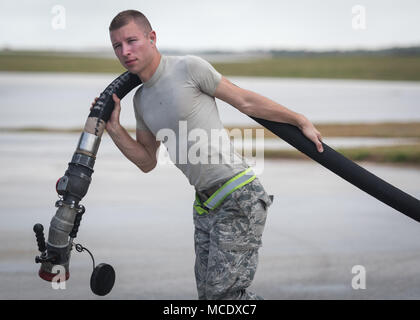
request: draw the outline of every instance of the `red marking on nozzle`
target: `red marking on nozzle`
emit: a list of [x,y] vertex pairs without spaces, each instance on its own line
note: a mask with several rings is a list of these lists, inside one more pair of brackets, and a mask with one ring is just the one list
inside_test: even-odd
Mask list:
[[[39,273],[40,278],[41,278],[46,281],[52,282],[53,280],[58,274],[47,272],[41,269],[40,268],[38,275]],[[69,272],[66,272],[66,275],[65,280],[67,281],[69,278]]]
[[56,186],[56,191],[58,194],[58,184],[61,179],[61,177],[57,180],[56,184],[55,188]]

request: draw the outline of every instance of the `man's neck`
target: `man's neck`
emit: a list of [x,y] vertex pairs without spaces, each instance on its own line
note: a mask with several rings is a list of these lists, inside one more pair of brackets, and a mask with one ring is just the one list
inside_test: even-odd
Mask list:
[[144,70],[137,74],[143,83],[147,82],[154,74],[156,71],[160,63],[161,59],[161,55],[159,51],[157,51],[157,53],[153,58],[149,66]]

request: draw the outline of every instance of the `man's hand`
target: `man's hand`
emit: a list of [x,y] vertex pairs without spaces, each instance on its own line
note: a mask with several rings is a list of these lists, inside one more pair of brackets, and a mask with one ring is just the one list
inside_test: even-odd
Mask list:
[[[107,122],[106,126],[106,130],[109,132],[117,129],[121,126],[119,121],[121,109],[120,102],[120,100],[116,94],[114,93],[112,97],[114,101],[114,109],[111,115],[109,120]],[[90,109],[91,111],[98,99],[98,97],[97,96],[92,103]]]
[[120,122],[120,113],[121,111],[120,100],[116,94],[114,93],[112,97],[114,101],[114,109],[106,125],[106,131],[111,132],[115,131],[121,127]]
[[[125,156],[144,172],[148,172],[155,168],[157,164],[157,151],[160,145],[160,141],[156,141],[155,137],[149,130],[136,130],[136,140],[132,138],[128,132],[120,124],[120,113],[121,111],[120,100],[116,94],[112,95],[114,103],[114,109],[109,119],[106,124],[106,130],[115,144]],[[91,110],[99,98],[96,97],[92,103]]]
[[322,142],[322,135],[307,118],[302,115],[301,114],[301,119],[300,119],[298,127],[307,138],[311,140],[315,144],[317,149],[320,153],[324,151],[323,149]]

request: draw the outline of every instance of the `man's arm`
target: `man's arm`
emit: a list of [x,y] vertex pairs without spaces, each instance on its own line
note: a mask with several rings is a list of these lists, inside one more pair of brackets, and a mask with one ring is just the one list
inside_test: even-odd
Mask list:
[[136,130],[136,140],[134,140],[122,126],[119,121],[120,113],[121,109],[120,105],[120,101],[114,93],[113,97],[115,105],[114,110],[109,120],[106,125],[106,129],[114,142],[121,152],[132,162],[144,172],[146,173],[154,169],[157,163],[157,155],[156,153],[160,145],[160,141],[157,141],[154,135],[148,131],[144,130]]
[[223,76],[216,90],[214,96],[230,104],[242,112],[250,116],[282,123],[289,123],[299,128],[307,138],[308,138],[316,145],[318,152],[323,152],[322,142],[321,144],[322,137],[320,133],[306,117],[291,110],[263,96],[251,91],[243,89],[233,84]]

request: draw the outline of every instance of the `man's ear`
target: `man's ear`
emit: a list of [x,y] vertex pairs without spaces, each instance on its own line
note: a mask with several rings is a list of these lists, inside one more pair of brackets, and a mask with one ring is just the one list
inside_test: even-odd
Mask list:
[[156,44],[156,33],[153,29],[149,34],[148,37],[149,35],[149,39],[152,44]]

